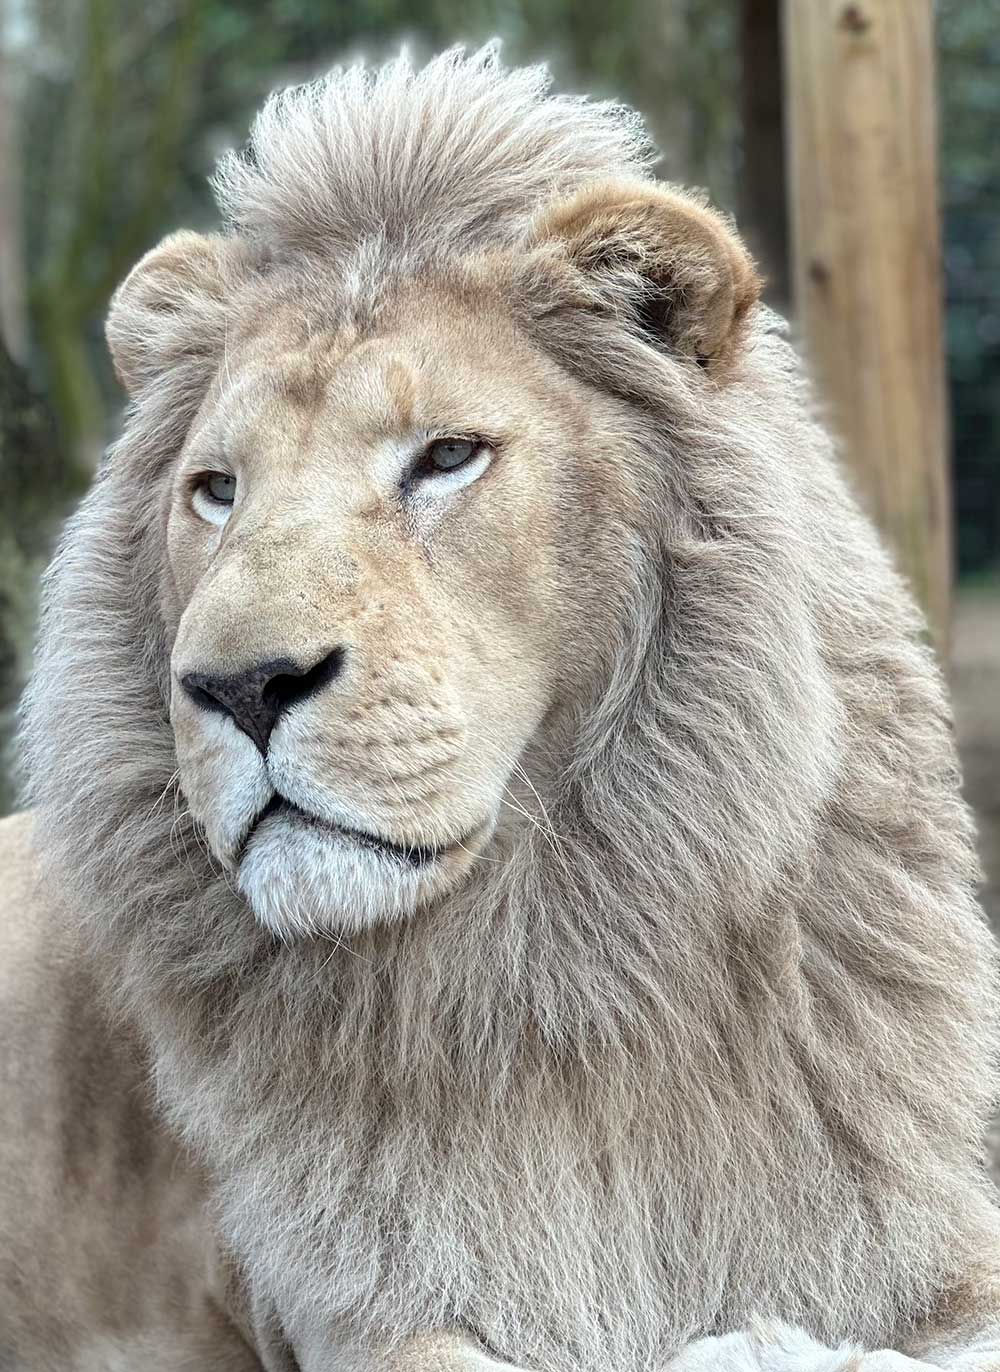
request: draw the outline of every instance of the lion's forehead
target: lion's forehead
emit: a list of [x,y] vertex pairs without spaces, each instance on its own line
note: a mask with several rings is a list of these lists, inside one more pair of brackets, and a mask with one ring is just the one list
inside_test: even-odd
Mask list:
[[405,353],[394,352],[380,340],[334,338],[322,345],[270,347],[248,351],[244,358],[222,369],[206,413],[206,431],[199,435],[224,444],[232,458],[249,459],[260,444],[301,447],[304,439],[318,431],[337,429],[354,439],[371,441],[406,431],[413,423],[415,394],[428,388],[426,379]]
[[311,319],[304,305],[300,311],[276,310],[273,318],[233,342],[224,355],[203,412],[204,424],[235,440],[258,426],[283,428],[333,424],[371,441],[420,428],[435,428],[472,419],[496,423],[509,409],[530,409],[530,391],[544,365],[528,345],[494,317],[487,324],[478,308],[457,308],[430,292],[397,308],[376,328],[360,328],[349,322],[339,326]]

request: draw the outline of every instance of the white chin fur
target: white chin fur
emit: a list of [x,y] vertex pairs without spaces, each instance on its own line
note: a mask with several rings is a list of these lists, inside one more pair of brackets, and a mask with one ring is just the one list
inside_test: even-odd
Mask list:
[[353,842],[350,838],[275,816],[265,819],[253,834],[239,868],[239,887],[260,923],[283,939],[327,931],[347,933],[410,915],[428,897],[448,882],[442,871],[447,858],[416,868]]
[[[200,711],[196,718],[196,728],[188,727],[185,732],[185,747],[181,757],[181,786],[192,814],[203,828],[210,848],[228,870],[233,870],[239,846],[250,825],[274,793],[264,763],[254,744],[225,717]],[[183,717],[178,709],[174,715],[175,733]]]

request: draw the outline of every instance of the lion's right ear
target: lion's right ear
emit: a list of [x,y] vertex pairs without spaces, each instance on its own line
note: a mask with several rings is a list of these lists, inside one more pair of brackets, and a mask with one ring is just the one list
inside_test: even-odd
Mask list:
[[209,356],[216,350],[223,307],[239,275],[237,255],[231,240],[183,231],[170,235],[141,259],[115,292],[106,322],[106,336],[116,373],[130,396],[183,360]]

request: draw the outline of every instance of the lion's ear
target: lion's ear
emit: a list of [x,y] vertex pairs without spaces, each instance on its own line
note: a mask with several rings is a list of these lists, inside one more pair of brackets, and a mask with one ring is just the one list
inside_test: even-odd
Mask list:
[[171,234],[141,259],[114,293],[106,323],[106,336],[116,373],[130,396],[183,359],[207,355],[214,350],[222,308],[236,276],[230,242],[222,238],[184,231]]
[[532,226],[532,238],[537,244],[559,245],[581,305],[629,316],[656,345],[713,369],[722,368],[736,353],[748,312],[760,293],[760,282],[751,257],[724,217],[692,194],[639,181],[599,182],[545,208]]

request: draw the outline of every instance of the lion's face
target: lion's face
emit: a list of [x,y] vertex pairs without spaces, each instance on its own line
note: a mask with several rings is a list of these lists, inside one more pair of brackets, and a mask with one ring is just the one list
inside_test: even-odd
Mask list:
[[[171,644],[170,711],[183,795],[217,859],[233,874],[258,917],[279,934],[347,930],[406,915],[455,887],[476,861],[500,861],[519,824],[545,822],[544,791],[559,775],[560,746],[610,678],[635,590],[633,567],[659,487],[643,452],[649,437],[643,410],[591,379],[603,366],[595,338],[644,339],[634,363],[641,369],[669,351],[709,393],[735,353],[757,285],[748,257],[720,220],[697,202],[643,182],[603,182],[542,208],[519,245],[450,261],[447,269],[382,276],[374,306],[359,268],[318,259],[273,263],[233,239],[174,234],[138,264],[115,297],[107,329],[118,373],[139,401],[166,384],[197,413],[169,467],[161,603]],[[566,328],[576,328],[577,348],[565,348]]]
[[572,702],[595,665],[593,644],[607,637],[609,567],[585,528],[586,510],[623,502],[605,401],[591,399],[494,312],[423,290],[401,302],[391,322],[367,338],[347,330],[309,339],[290,305],[229,351],[172,475],[167,522],[166,614],[176,631],[171,662],[171,716],[184,795],[218,859],[233,872],[258,917],[281,934],[318,927],[342,929],[406,913],[460,881],[491,838],[500,816],[521,804],[507,791],[526,748],[552,709]]

